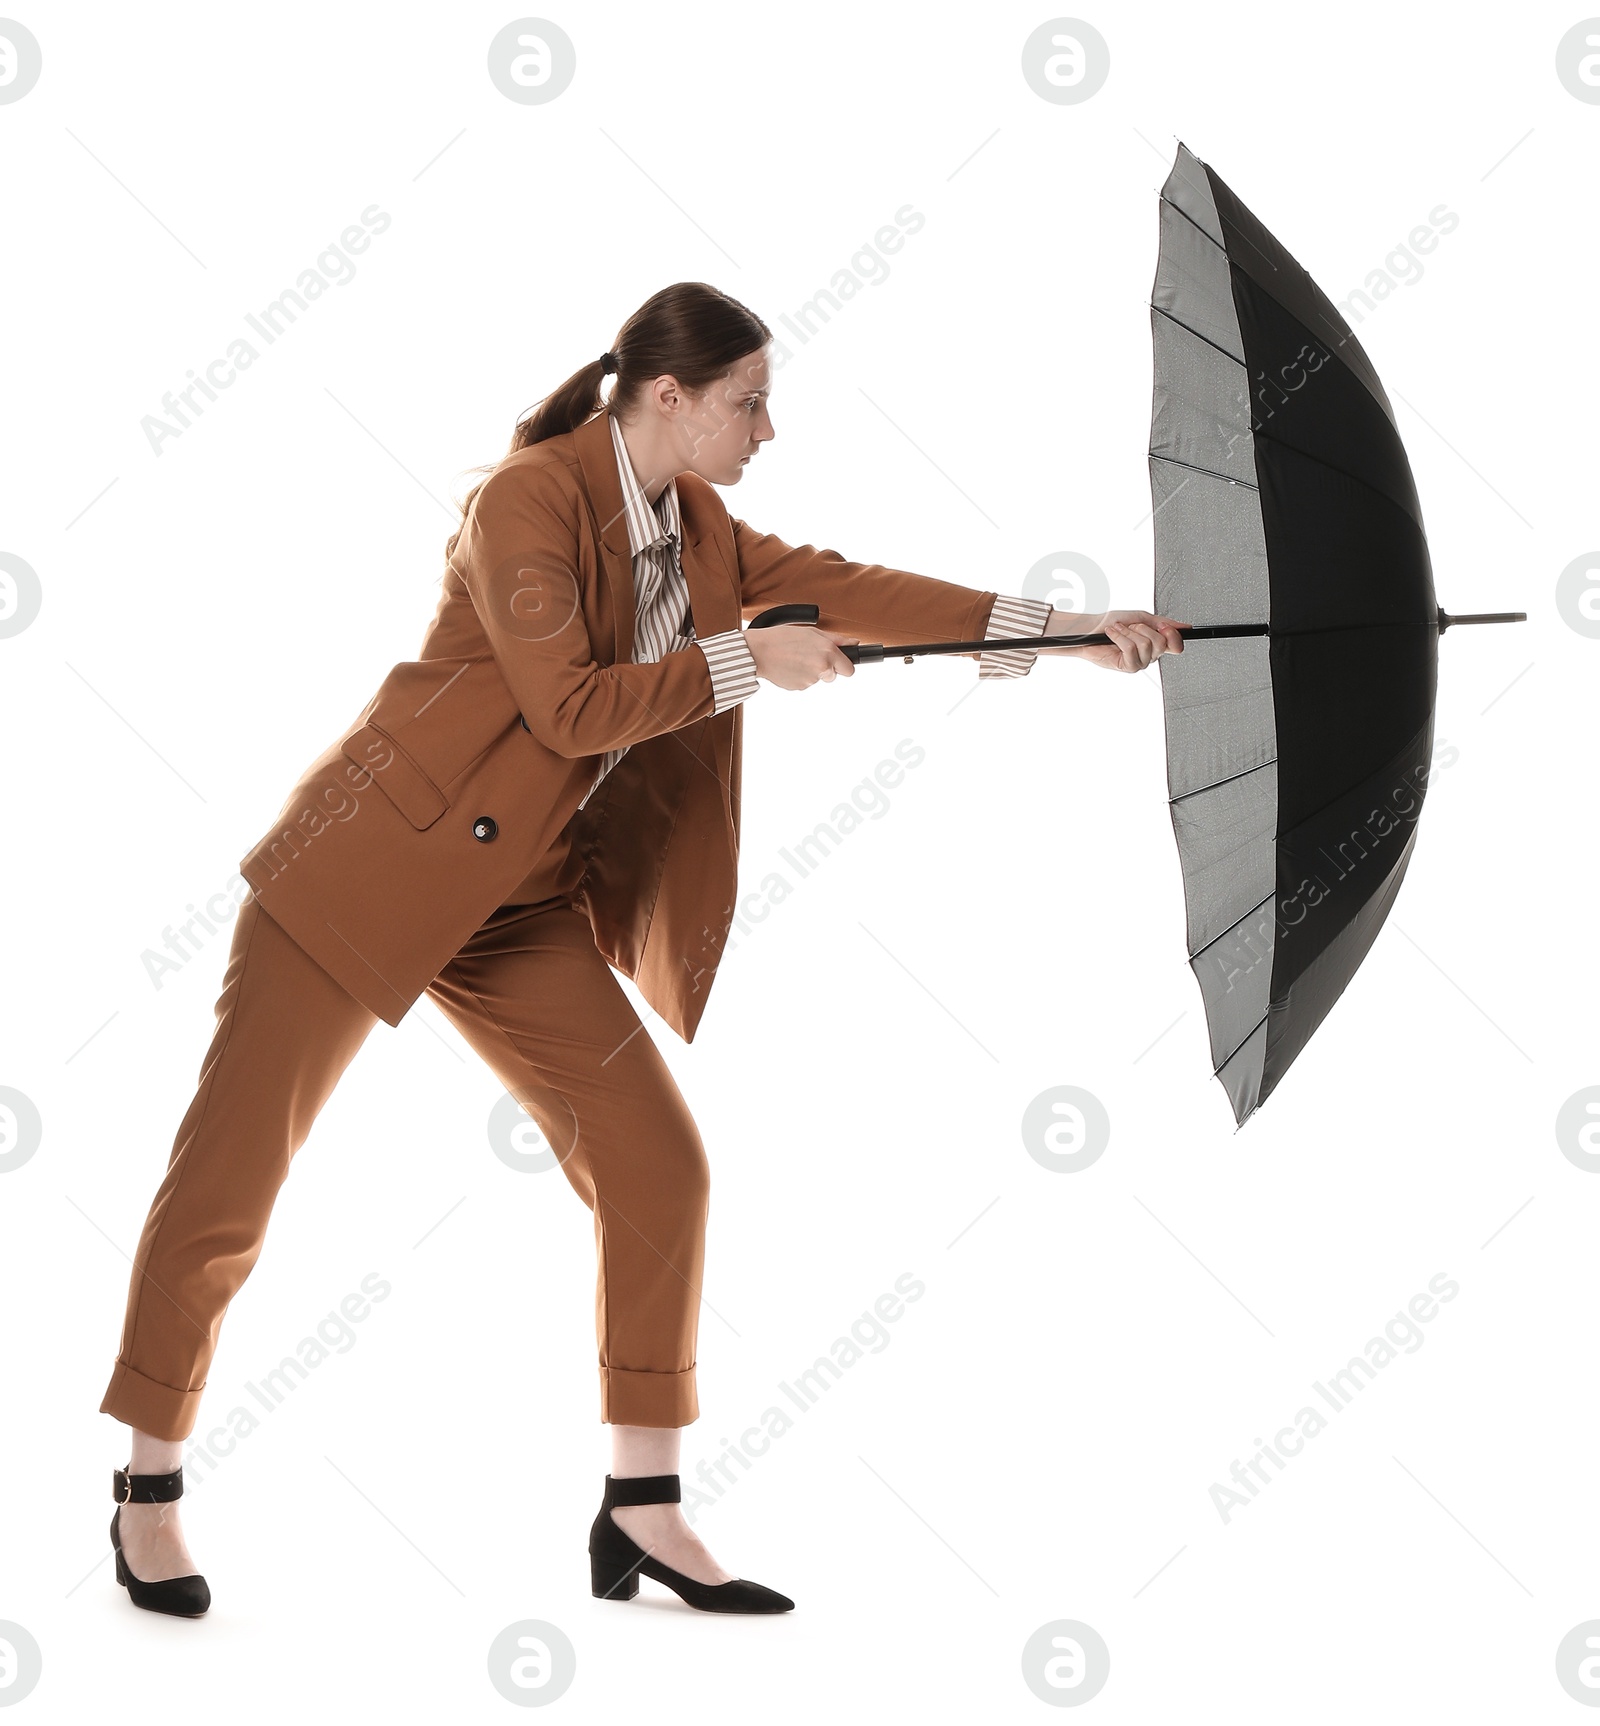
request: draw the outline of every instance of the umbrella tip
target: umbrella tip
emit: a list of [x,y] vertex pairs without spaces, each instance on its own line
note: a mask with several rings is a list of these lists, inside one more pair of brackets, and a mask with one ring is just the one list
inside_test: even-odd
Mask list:
[[1450,615],[1441,607],[1437,607],[1437,623],[1440,634],[1453,625],[1515,622],[1527,620],[1527,613],[1521,612]]

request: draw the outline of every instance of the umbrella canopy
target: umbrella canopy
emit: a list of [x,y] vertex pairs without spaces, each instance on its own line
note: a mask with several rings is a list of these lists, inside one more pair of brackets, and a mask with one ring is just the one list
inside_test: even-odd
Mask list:
[[1170,807],[1184,881],[1189,955],[1207,1010],[1213,1065],[1241,1124],[1269,1095],[1346,986],[1380,930],[1410,863],[1431,760],[1440,614],[1414,481],[1389,401],[1367,355],[1325,294],[1216,174],[1182,146],[1161,193],[1159,255],[1151,303],[1155,385],[1149,460],[1155,542],[1155,611],[1194,623],[1255,622],[1271,632],[1216,641],[1201,651],[1161,657]]

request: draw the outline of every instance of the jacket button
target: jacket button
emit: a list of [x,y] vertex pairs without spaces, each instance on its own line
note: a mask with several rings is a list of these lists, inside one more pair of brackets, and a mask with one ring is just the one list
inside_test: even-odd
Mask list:
[[485,815],[477,818],[474,822],[472,828],[473,835],[478,841],[488,842],[495,838],[498,830],[496,822],[493,817]]

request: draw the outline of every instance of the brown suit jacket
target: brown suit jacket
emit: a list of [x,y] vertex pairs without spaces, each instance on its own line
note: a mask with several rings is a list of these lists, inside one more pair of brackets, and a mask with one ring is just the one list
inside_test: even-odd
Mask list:
[[[589,915],[598,948],[686,1042],[694,1038],[731,922],[737,886],[742,703],[715,715],[709,666],[694,643],[645,665],[631,663],[635,601],[621,486],[605,410],[573,431],[507,456],[481,486],[445,571],[439,604],[416,659],[396,665],[344,733],[307,767],[271,827],[239,863],[261,905],[344,989],[395,1026],[439,971],[537,863],[570,818],[587,866],[573,900]],[[698,637],[738,627],[766,606],[814,601],[822,628],[884,644],[983,637],[995,594],[783,541],[730,517],[713,485],[689,471],[678,474],[683,566]],[[578,814],[605,750],[632,745]]]

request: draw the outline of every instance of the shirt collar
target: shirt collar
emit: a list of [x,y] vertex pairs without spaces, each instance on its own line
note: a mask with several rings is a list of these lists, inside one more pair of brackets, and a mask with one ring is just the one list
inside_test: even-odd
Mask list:
[[622,489],[624,510],[632,555],[637,556],[640,552],[673,536],[682,535],[675,476],[670,480],[653,507],[638,480],[615,416],[608,415]]

